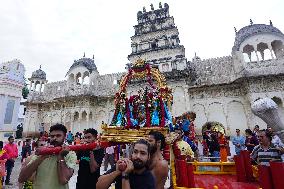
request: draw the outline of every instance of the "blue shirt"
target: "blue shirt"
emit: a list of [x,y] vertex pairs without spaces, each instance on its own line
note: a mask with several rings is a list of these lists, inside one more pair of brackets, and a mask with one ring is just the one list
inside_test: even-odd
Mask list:
[[189,131],[190,121],[186,119],[184,120],[183,121],[182,125],[182,129],[185,133],[185,131]]
[[198,148],[194,142],[190,140],[187,136],[183,136],[183,141],[187,142],[190,146],[193,152],[195,152]]
[[[240,135],[241,136],[234,136],[234,137],[232,142],[234,146],[235,144],[235,150],[236,154],[239,154],[241,150],[244,150],[245,148],[245,137]],[[237,146],[237,144],[240,144],[240,147]]]

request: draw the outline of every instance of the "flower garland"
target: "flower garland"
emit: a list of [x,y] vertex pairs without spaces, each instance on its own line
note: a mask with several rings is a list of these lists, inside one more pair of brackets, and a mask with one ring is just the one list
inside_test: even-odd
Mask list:
[[159,97],[160,103],[160,121],[161,119],[160,123],[160,127],[164,127],[165,125],[165,113],[163,100],[161,96]]
[[127,124],[125,126],[126,129],[133,128],[133,127],[130,117],[130,109],[129,104],[130,106],[129,101],[126,97],[126,114]]
[[[134,67],[130,68],[128,73],[125,78],[124,82],[121,86],[120,92],[115,94],[115,109],[114,116],[112,120],[111,125],[117,125],[125,127],[127,129],[138,127],[135,129],[139,129],[139,124],[144,120],[145,127],[151,127],[151,118],[155,110],[153,103],[159,103],[157,108],[159,119],[159,127],[165,127],[166,123],[166,112],[165,108],[166,105],[164,101],[169,100],[171,90],[167,87],[159,89],[159,93],[154,91],[156,91],[156,87],[152,81],[151,68],[150,64],[146,64],[142,67]],[[134,73],[138,73],[140,72],[146,72],[146,79],[153,91],[149,92],[146,90],[143,95],[143,99],[140,99],[138,95],[133,95],[128,99],[125,93],[127,85],[129,81],[132,77]],[[144,106],[145,113],[142,118],[139,115],[139,109],[140,105]],[[137,120],[137,124],[135,121],[132,120]]]
[[144,94],[146,95],[145,105],[146,115],[146,127],[150,127],[151,125],[151,119],[150,110],[150,106],[151,104],[149,102],[149,98],[148,94]]

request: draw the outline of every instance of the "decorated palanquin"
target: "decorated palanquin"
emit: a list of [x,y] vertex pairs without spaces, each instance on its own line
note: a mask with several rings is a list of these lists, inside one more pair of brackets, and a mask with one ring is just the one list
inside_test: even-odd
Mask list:
[[[244,166],[236,166],[234,162],[207,162],[189,161],[176,144],[176,137],[174,133],[168,134],[173,128],[172,116],[170,112],[172,103],[172,90],[167,86],[165,77],[161,74],[157,68],[153,68],[142,60],[138,60],[128,71],[128,73],[121,79],[119,91],[115,95],[115,111],[110,125],[104,124],[102,126],[101,147],[104,141],[109,145],[115,145],[119,146],[124,143],[130,143],[146,137],[151,130],[159,131],[166,135],[168,144],[164,152],[165,159],[170,160],[171,182],[172,188],[179,189],[184,189],[196,187],[203,188],[235,188],[240,186],[243,188],[256,188],[257,184],[251,184],[246,182],[254,179],[251,177],[258,173],[253,167],[249,165],[248,156],[245,152],[236,163]],[[195,140],[194,120],[196,115],[192,113],[188,112],[183,115],[183,119],[189,120],[189,133],[188,137],[193,141]],[[127,88],[129,84],[142,86],[136,94],[128,95]],[[200,168],[207,167],[217,167],[220,171],[201,171]],[[217,126],[210,129],[224,134],[225,132],[222,127]],[[247,173],[245,180],[240,179],[243,172]],[[145,83],[148,85],[139,85]],[[253,171],[245,171],[249,169]]]
[[[143,60],[139,59],[128,71],[128,73],[121,79],[119,91],[115,95],[115,111],[110,125],[102,125],[103,134],[101,139],[113,142],[132,142],[144,137],[152,130],[156,130],[161,132],[166,135],[169,129],[173,126],[172,121],[172,116],[170,112],[172,101],[172,91],[166,84],[166,79],[157,68],[153,68]],[[133,84],[138,83],[144,80],[146,84],[145,88],[141,87],[136,94],[127,96],[127,88],[128,84]]]

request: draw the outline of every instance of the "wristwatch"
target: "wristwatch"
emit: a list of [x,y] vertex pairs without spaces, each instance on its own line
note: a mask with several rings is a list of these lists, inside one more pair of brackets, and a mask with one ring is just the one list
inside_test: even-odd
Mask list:
[[128,180],[129,179],[129,175],[127,174],[122,174],[122,179],[124,179]]

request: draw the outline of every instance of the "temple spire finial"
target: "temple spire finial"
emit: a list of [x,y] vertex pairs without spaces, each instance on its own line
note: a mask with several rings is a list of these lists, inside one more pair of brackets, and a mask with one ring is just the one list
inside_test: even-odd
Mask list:
[[143,8],[143,12],[145,13],[146,12],[146,8],[144,6]]
[[237,33],[237,30],[235,26],[234,29],[235,33]]
[[273,26],[273,24],[271,20],[270,21],[270,26]]
[[162,4],[163,3],[159,2],[159,8],[162,8]]
[[85,58],[85,51],[83,57]]
[[93,55],[93,61],[94,59],[94,53]]
[[250,25],[253,25],[253,22],[251,18],[250,21]]
[[42,68],[41,64],[39,69],[41,70],[41,66]]
[[154,8],[153,4],[149,5],[151,6],[151,10],[154,10]]

